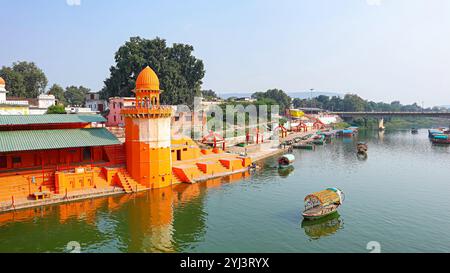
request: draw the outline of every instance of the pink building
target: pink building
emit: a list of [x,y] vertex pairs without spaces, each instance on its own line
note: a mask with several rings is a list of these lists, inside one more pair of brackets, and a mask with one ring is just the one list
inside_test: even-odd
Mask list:
[[111,97],[113,98],[109,98],[109,113],[107,117],[107,121],[106,126],[115,127],[124,127],[124,122],[123,118],[120,113],[122,108],[127,107],[134,106],[135,104],[135,98],[133,97]]

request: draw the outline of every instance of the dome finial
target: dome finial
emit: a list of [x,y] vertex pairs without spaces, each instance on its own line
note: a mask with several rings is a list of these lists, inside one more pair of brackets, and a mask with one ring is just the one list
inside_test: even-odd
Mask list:
[[156,74],[150,67],[151,66],[146,66],[139,74],[136,81],[136,90],[146,90],[159,91],[159,80]]

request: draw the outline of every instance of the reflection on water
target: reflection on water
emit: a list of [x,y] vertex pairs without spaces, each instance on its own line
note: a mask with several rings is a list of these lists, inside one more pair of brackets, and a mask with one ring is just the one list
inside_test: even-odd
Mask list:
[[[318,147],[315,151],[293,150],[296,160],[293,164],[293,169],[279,170],[276,157],[259,163],[260,168],[251,174],[236,174],[229,177],[196,184],[181,184],[168,188],[131,195],[120,195],[0,214],[0,252],[64,252],[68,243],[72,241],[80,242],[82,252],[367,252],[367,243],[373,241],[381,242],[383,252],[450,252],[450,210],[440,209],[430,209],[430,204],[439,208],[450,208],[449,183],[450,146],[431,146],[426,129],[414,136],[408,131],[362,132],[351,138],[333,139],[333,143]],[[304,196],[329,187],[339,187],[347,193],[347,200],[339,209],[340,216],[300,224]],[[356,142],[367,142],[371,150],[368,160],[360,161],[355,155]]]
[[367,160],[368,158],[368,153],[357,153],[356,155],[358,159],[358,160],[363,161]]
[[[203,207],[206,190],[215,188],[238,181],[248,177],[249,173],[240,173],[224,178],[220,178],[197,184],[179,184],[172,187],[154,190],[131,195],[120,195],[68,203],[58,205],[21,210],[14,212],[0,214],[0,252],[63,252],[68,242],[73,241],[79,241],[83,252],[178,252],[189,248],[191,244],[202,240],[205,232],[205,226],[206,214]],[[58,237],[48,236],[48,232],[58,234]]]
[[288,166],[284,168],[278,168],[278,172],[279,176],[285,178],[289,176],[294,170],[295,168],[292,166]]
[[301,226],[304,230],[306,235],[310,238],[314,240],[320,239],[322,237],[330,236],[334,234],[343,227],[343,221],[340,217],[339,213],[337,212],[323,218],[315,220],[302,220]]

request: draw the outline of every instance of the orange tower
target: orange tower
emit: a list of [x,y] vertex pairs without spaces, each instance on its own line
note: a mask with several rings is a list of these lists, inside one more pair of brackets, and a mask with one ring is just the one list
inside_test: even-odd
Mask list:
[[141,184],[149,188],[162,188],[170,185],[172,176],[171,139],[171,124],[172,108],[169,106],[160,106],[160,99],[159,80],[156,74],[148,65],[139,75],[136,81],[136,87],[134,91],[136,95],[135,107],[121,109],[121,113],[124,117],[125,121],[125,134],[126,138],[125,143],[127,158],[127,169],[132,178]]

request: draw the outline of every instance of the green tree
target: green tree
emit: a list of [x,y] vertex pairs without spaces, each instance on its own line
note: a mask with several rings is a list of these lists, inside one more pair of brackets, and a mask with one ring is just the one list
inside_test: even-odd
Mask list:
[[273,100],[278,103],[278,104],[280,108],[280,113],[284,113],[286,109],[290,107],[292,100],[283,90],[277,89],[271,89],[264,92],[256,92],[252,94],[252,98],[259,100],[265,99],[269,99]]
[[43,71],[32,62],[19,62],[17,63],[13,63],[12,67],[8,67],[4,66],[0,69],[0,76],[4,78],[6,82],[8,91],[11,92],[7,95],[11,96],[29,98],[36,98],[39,94],[44,93],[48,82],[46,77]]
[[46,113],[49,114],[66,114],[66,112],[64,106],[65,105],[59,104],[57,105],[53,105],[48,108]]
[[64,90],[62,87],[56,84],[53,84],[50,88],[48,92],[48,94],[54,95],[56,99],[57,99],[60,104],[66,105],[67,102],[65,97]]
[[346,94],[343,101],[344,105],[344,111],[356,111],[354,112],[364,111],[365,109],[365,103],[366,103],[363,99],[358,96],[354,94]]
[[135,81],[140,71],[148,65],[153,69],[158,76],[160,81],[160,89],[162,89],[161,98],[162,103],[169,104],[192,104],[195,96],[200,95],[200,87],[205,74],[203,62],[192,55],[194,49],[191,45],[179,44],[175,44],[171,47],[168,47],[165,40],[158,38],[151,40],[145,39],[138,37],[133,37],[119,48],[115,55],[115,60],[116,64],[110,68],[110,77],[105,80],[105,85],[101,92],[101,97],[105,99],[114,96],[131,96],[135,85]]
[[202,90],[201,93],[202,97],[207,100],[216,100],[221,98],[212,90]]
[[84,105],[86,94],[90,92],[90,89],[86,88],[82,86],[77,87],[75,86],[69,86],[64,93],[64,96],[67,102],[70,106],[84,106]]

